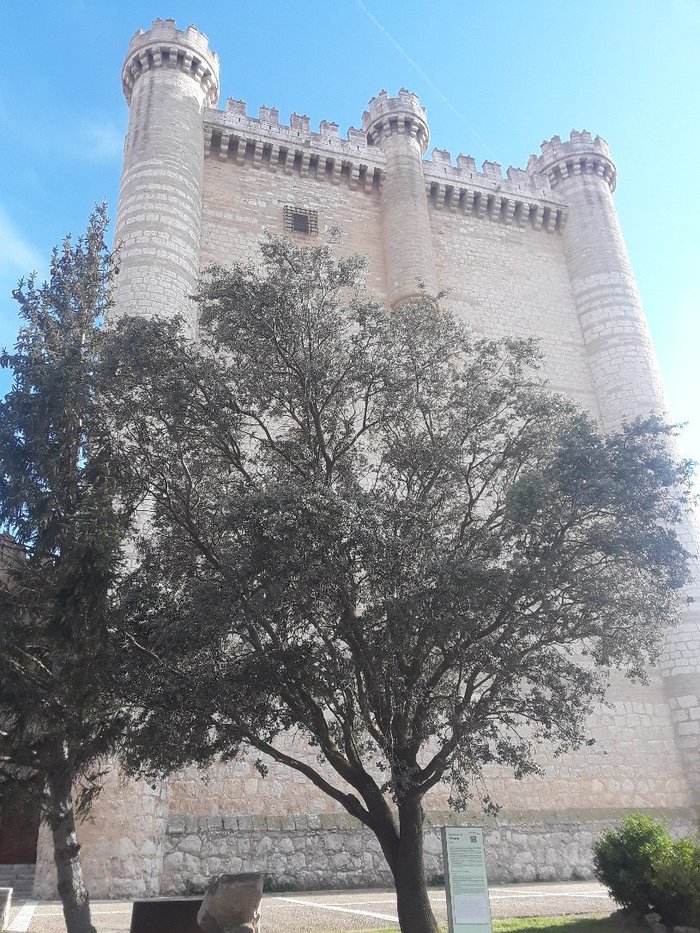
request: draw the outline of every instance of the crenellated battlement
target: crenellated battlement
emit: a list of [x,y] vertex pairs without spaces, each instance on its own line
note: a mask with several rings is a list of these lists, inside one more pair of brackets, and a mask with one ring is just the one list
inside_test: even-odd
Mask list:
[[315,177],[339,185],[343,180],[353,189],[360,188],[368,192],[380,188],[385,159],[382,149],[368,147],[364,131],[350,127],[345,138],[341,138],[338,124],[322,119],[317,132],[311,129],[309,116],[291,113],[289,124],[280,123],[279,109],[264,105],[260,107],[257,118],[248,114],[245,101],[228,98],[226,111],[209,110],[204,115],[205,157],[232,161],[239,165],[249,162],[253,167]]
[[178,30],[173,19],[155,19],[149,31],[137,30],[130,43],[122,72],[122,86],[128,104],[130,104],[134,85],[142,73],[162,68],[175,69],[187,74],[200,83],[204,91],[206,106],[215,107],[218,100],[219,88],[219,63],[217,54],[209,49],[207,36],[190,24],[186,30]]
[[486,160],[479,172],[474,158],[460,154],[453,165],[451,155],[447,150],[433,149],[431,161],[423,161],[428,200],[434,209],[457,212],[510,225],[527,226],[552,232],[561,230],[566,222],[566,205],[556,198],[546,175],[509,166],[504,179],[501,164]]
[[[234,128],[303,144],[314,146],[321,146],[350,154],[370,152],[364,131],[353,127],[348,128],[345,138],[341,138],[338,124],[321,119],[317,132],[311,129],[309,117],[295,112],[290,115],[289,124],[280,123],[280,113],[278,108],[265,105],[260,106],[257,117],[248,114],[246,101],[228,98],[225,110],[209,110],[205,115],[205,125]],[[378,154],[372,149],[372,156]]]
[[483,162],[481,170],[477,169],[475,158],[459,153],[454,164],[450,151],[434,148],[430,159],[423,162],[426,177],[443,180],[449,179],[455,182],[473,182],[481,187],[521,195],[526,193],[535,197],[552,198],[551,182],[546,174],[513,167],[509,167],[504,178],[501,164],[487,160]]
[[382,140],[394,135],[411,137],[417,141],[423,153],[427,150],[430,136],[425,109],[421,104],[417,95],[401,87],[397,96],[392,99],[384,89],[369,101],[369,110],[363,113],[362,124],[369,146],[380,146]]
[[[280,122],[280,111],[276,107],[260,105],[257,116],[249,114],[245,100],[228,98],[225,110],[208,110],[204,116],[205,157],[266,170],[309,177],[369,192],[380,190],[386,169],[386,157],[380,145],[368,143],[366,130],[372,112],[384,121],[400,115],[424,118],[424,112],[416,95],[402,88],[397,98],[389,98],[385,90],[370,101],[370,111],[363,116],[363,130],[350,127],[342,137],[337,123],[321,120],[317,129],[311,129],[310,117],[294,112],[287,123]],[[485,161],[479,170],[473,157],[459,154],[454,161],[448,150],[434,148],[430,159],[421,162],[426,188],[426,196],[430,208],[457,211],[479,218],[551,231],[562,229],[566,215],[565,205],[554,196],[548,175],[509,166],[504,176],[500,163]]]
[[546,174],[553,188],[568,178],[578,175],[595,175],[604,179],[610,187],[611,191],[615,191],[617,174],[606,140],[599,136],[592,137],[591,132],[571,130],[569,141],[564,141],[557,135],[542,143],[540,156],[530,155],[526,171],[533,174]]
[[416,117],[426,120],[426,112],[417,95],[405,88],[400,88],[397,96],[393,98],[389,97],[388,92],[384,89],[380,90],[368,103],[369,110],[368,115],[372,119],[379,115],[406,113],[413,113]]

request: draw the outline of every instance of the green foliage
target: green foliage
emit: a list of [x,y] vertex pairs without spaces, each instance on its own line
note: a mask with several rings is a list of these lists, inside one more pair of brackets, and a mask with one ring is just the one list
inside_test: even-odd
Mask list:
[[[606,917],[576,915],[557,917],[550,916],[513,918],[494,918],[492,922],[494,933],[648,933],[648,928],[644,923],[636,924],[621,921],[619,916]],[[396,927],[388,928],[357,931],[357,933],[394,933]],[[448,933],[447,925],[440,925],[440,933]],[[327,933],[339,933],[339,931],[327,931]]]
[[596,877],[607,886],[617,903],[640,914],[656,910],[668,926],[683,925],[699,926],[700,920],[700,847],[689,839],[673,840],[665,823],[655,821],[642,814],[634,814],[627,817],[618,830],[607,829],[594,844],[594,864]]
[[683,925],[700,928],[700,846],[688,839],[681,839],[654,853],[652,861],[651,884],[651,904],[668,926]]
[[[155,533],[141,542],[143,562],[123,590],[123,611],[133,634],[134,670],[148,689],[141,723],[143,750],[155,769],[234,753],[241,742],[279,759],[270,741],[287,728],[300,728],[363,797],[372,789],[400,800],[445,779],[455,788],[454,803],[463,806],[474,775],[486,761],[503,761],[521,775],[534,769],[533,750],[544,739],[562,750],[581,744],[590,704],[603,694],[606,668],[619,665],[638,677],[658,647],[662,626],[673,619],[686,573],[685,554],[672,529],[682,507],[687,471],[666,453],[667,428],[651,420],[605,438],[586,414],[550,391],[538,373],[539,353],[528,340],[473,340],[444,307],[428,297],[387,312],[362,291],[363,264],[354,258],[335,261],[327,248],[304,250],[274,239],[263,247],[262,264],[215,271],[201,289],[200,343],[192,346],[172,322],[123,320],[109,352],[114,410],[124,463],[149,492]],[[306,766],[300,769],[364,820],[368,810]],[[363,768],[371,760],[380,770],[377,784]],[[170,711],[177,711],[177,729],[166,726]]]
[[622,921],[618,915],[604,917],[590,916],[573,916],[553,917],[549,916],[525,918],[502,919],[496,918],[493,922],[494,933],[528,933],[533,930],[539,933],[647,933],[648,927],[643,923],[635,924],[628,921]]
[[594,845],[594,871],[598,880],[609,888],[612,896],[617,903],[638,913],[646,913],[650,908],[650,883],[654,853],[669,847],[672,841],[667,826],[641,814],[634,814],[627,817],[618,830],[606,829]]
[[[583,411],[550,391],[539,372],[540,355],[531,340],[474,340],[439,300],[424,296],[390,311],[373,301],[363,287],[364,264],[356,258],[335,259],[328,248],[300,249],[285,239],[264,243],[259,263],[214,270],[200,289],[199,343],[190,343],[176,322],[122,320],[108,351],[112,403],[123,468],[149,493],[152,532],[140,542],[140,562],[121,590],[121,609],[130,640],[131,693],[142,705],[130,748],[132,766],[168,771],[194,759],[203,763],[251,749],[299,771],[375,832],[403,893],[417,889],[422,873],[408,871],[419,847],[422,796],[440,781],[450,785],[454,807],[465,807],[486,762],[504,763],[520,776],[537,769],[535,752],[544,740],[561,752],[586,742],[585,725],[591,706],[603,696],[610,667],[640,677],[658,648],[663,626],[675,620],[679,591],[687,577],[686,555],[673,530],[684,505],[689,468],[672,460],[666,446],[671,429],[655,421],[638,422],[607,438]],[[322,763],[280,749],[274,739],[289,729],[307,739]]]
[[14,352],[4,351],[0,363],[13,371],[13,387],[0,405],[0,526],[2,531],[0,599],[0,788],[25,780],[28,787],[44,786],[47,774],[60,770],[72,780],[83,777],[78,807],[86,809],[100,785],[101,758],[112,750],[124,721],[109,682],[115,654],[108,635],[109,593],[121,564],[121,543],[130,518],[126,501],[117,506],[119,488],[112,471],[113,453],[108,429],[97,396],[98,367],[103,339],[102,318],[110,303],[109,292],[114,266],[103,240],[107,220],[104,208],[96,209],[85,236],[73,244],[68,238],[52,255],[49,281],[40,286],[33,277],[20,283],[14,295],[20,306],[21,325]]

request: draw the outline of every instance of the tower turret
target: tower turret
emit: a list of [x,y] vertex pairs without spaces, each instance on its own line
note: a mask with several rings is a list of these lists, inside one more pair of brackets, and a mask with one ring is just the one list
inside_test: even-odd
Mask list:
[[541,157],[530,156],[528,171],[547,175],[553,190],[568,203],[568,219],[563,232],[565,255],[602,418],[606,429],[615,430],[624,421],[655,412],[665,414],[666,404],[656,357],[612,197],[616,184],[617,173],[605,140],[588,132],[571,132],[569,141],[563,143],[557,135],[541,145]]
[[389,98],[386,91],[382,91],[369,102],[369,111],[363,114],[363,127],[369,144],[382,148],[386,158],[386,170],[381,192],[381,217],[387,275],[387,291],[389,304],[394,307],[404,299],[420,294],[419,281],[431,291],[436,291],[435,270],[422,157],[428,147],[429,133],[425,112],[416,95],[402,88],[397,98]]
[[[616,184],[616,172],[606,141],[587,132],[571,132],[568,143],[556,136],[541,145],[542,155],[530,158],[527,171],[546,173],[553,188],[568,203],[568,219],[562,235],[567,264],[604,428],[617,430],[623,422],[655,412],[668,419],[668,411],[657,361],[612,197]],[[680,625],[666,632],[661,666],[676,728],[676,741],[685,760],[689,780],[696,802],[700,802],[700,607],[696,563],[694,580],[689,593],[696,600],[685,609]],[[698,529],[691,515],[679,532],[684,544],[693,556],[697,555]]]
[[215,107],[219,88],[219,68],[217,55],[209,50],[207,38],[192,26],[183,31],[177,29],[173,19],[155,20],[150,30],[137,32],[131,41],[122,72],[122,83],[130,113],[117,215],[115,243],[120,247],[120,271],[115,292],[116,313],[167,316],[182,314],[194,332],[196,316],[194,307],[187,297],[193,293],[198,278],[204,148],[202,115],[205,107]]

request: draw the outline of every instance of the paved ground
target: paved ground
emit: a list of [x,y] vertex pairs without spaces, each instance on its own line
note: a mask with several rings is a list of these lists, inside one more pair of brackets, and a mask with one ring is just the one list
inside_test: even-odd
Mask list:
[[[367,931],[384,927],[398,927],[394,892],[386,889],[364,889],[355,891],[313,892],[267,895],[263,899],[263,926],[265,933],[320,933],[324,931]],[[594,882],[561,882],[533,884],[495,885],[489,890],[493,917],[504,917],[579,914],[607,914],[616,908],[604,888]],[[25,902],[14,907],[9,928],[10,933],[61,933],[65,930],[60,904],[56,902]],[[97,901],[93,903],[93,921],[99,933],[128,933],[131,915],[131,902]],[[432,888],[430,897],[437,919],[446,924],[446,911],[444,889]]]

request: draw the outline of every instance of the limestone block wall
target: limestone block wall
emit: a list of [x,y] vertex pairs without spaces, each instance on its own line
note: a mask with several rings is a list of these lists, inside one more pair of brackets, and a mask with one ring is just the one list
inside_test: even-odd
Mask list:
[[[159,894],[166,840],[165,834],[170,808],[170,788],[167,783],[152,785],[143,781],[125,780],[115,769],[108,774],[104,787],[89,817],[78,826],[78,837],[81,848],[81,860],[86,883],[92,897],[145,897]],[[56,899],[56,878],[51,834],[47,824],[41,824],[34,887],[35,897]]]
[[[222,873],[254,870],[265,872],[276,885],[315,889],[355,887],[362,884],[392,886],[392,878],[375,836],[348,815],[244,817],[233,814],[219,817],[175,817],[168,824],[163,870],[163,893],[182,894],[194,887],[203,888],[211,878]],[[549,810],[533,819],[532,814],[515,812],[486,820],[478,813],[434,812],[428,816],[425,837],[425,862],[428,879],[438,883],[443,872],[440,829],[442,825],[483,825],[488,877],[491,882],[580,879],[593,877],[591,850],[593,841],[607,826],[614,825],[621,814],[600,809],[570,812]],[[685,812],[664,812],[675,837],[692,834],[696,827]]]
[[[222,870],[267,870],[282,881],[307,886],[335,884],[388,883],[387,869],[374,838],[302,776],[270,761],[266,778],[256,772],[253,756],[213,767],[206,775],[191,766],[165,783],[125,782],[112,773],[89,821],[78,826],[86,880],[93,897],[145,896],[180,890]],[[691,701],[671,710],[658,677],[645,687],[620,678],[611,685],[610,704],[595,712],[590,728],[597,744],[554,760],[543,748],[541,759],[546,774],[515,781],[507,769],[489,767],[477,792],[485,790],[504,808],[496,822],[475,811],[467,819],[490,826],[489,847],[493,880],[508,880],[585,875],[590,863],[590,846],[604,820],[615,821],[634,808],[664,816],[689,833],[697,830],[697,812],[673,732],[672,717],[695,723]],[[43,826],[40,842],[35,894],[48,898],[56,892],[50,836]],[[430,820],[436,827],[447,820],[464,822],[468,817],[446,813],[449,788],[436,788],[425,802]],[[298,735],[283,738],[286,749],[316,765],[315,753]],[[429,872],[440,872],[438,832],[428,831]]]
[[588,133],[572,133],[570,141],[564,143],[557,137],[543,144],[540,159],[531,159],[530,168],[548,176],[552,187],[567,202],[568,220],[562,232],[562,241],[577,311],[593,374],[604,426],[611,430],[635,416],[647,417],[653,411],[664,415],[666,410],[662,383],[654,350],[613,201],[617,175],[605,141]]
[[272,171],[264,167],[256,168],[251,161],[238,165],[232,160],[206,159],[204,169],[204,199],[202,217],[200,264],[202,269],[213,263],[226,264],[255,257],[259,244],[266,234],[281,235],[285,234],[284,211],[285,206],[318,212],[318,237],[296,236],[300,246],[327,242],[334,228],[339,232],[337,248],[341,254],[357,253],[369,258],[368,284],[374,293],[384,294],[385,280],[378,192],[375,188],[352,187],[344,176],[335,184],[322,178],[304,177],[297,172]]
[[[594,712],[590,724],[590,733],[596,744],[555,759],[548,748],[542,748],[539,760],[545,772],[516,782],[507,768],[490,767],[484,771],[484,789],[507,811],[545,812],[555,808],[560,810],[614,808],[621,811],[639,808],[692,809],[693,801],[681,754],[675,742],[672,713],[659,675],[647,685],[635,684],[618,675],[612,683],[607,704]],[[254,753],[237,761],[215,766],[205,776],[195,767],[187,768],[170,781],[170,815],[189,816],[243,814],[247,816],[341,813],[345,812],[301,775],[266,759],[270,772],[263,778],[254,768]],[[314,750],[307,747],[301,737],[286,736],[282,742],[286,751],[318,768]],[[448,787],[438,787],[426,799],[427,810],[447,810]]]
[[449,291],[446,300],[477,335],[491,337],[516,336],[526,338],[537,335],[545,359],[543,371],[554,391],[561,392],[599,416],[599,408],[578,320],[560,235],[526,226],[508,225],[443,209],[431,209],[430,217],[439,286]]
[[[566,200],[569,216],[561,238],[604,429],[617,430],[623,422],[655,414],[670,420],[658,364],[612,197],[616,184],[616,172],[606,141],[587,132],[571,132],[568,142],[556,137],[542,144],[540,158],[531,157],[528,169],[548,177],[552,188]],[[688,594],[697,601],[686,606],[681,623],[667,633],[662,668],[667,695],[676,717],[676,744],[682,754],[696,803],[700,803],[700,726],[687,715],[700,716],[700,612],[698,605],[700,570],[697,564],[698,528],[689,517],[682,534],[689,552],[695,557],[694,582]]]

